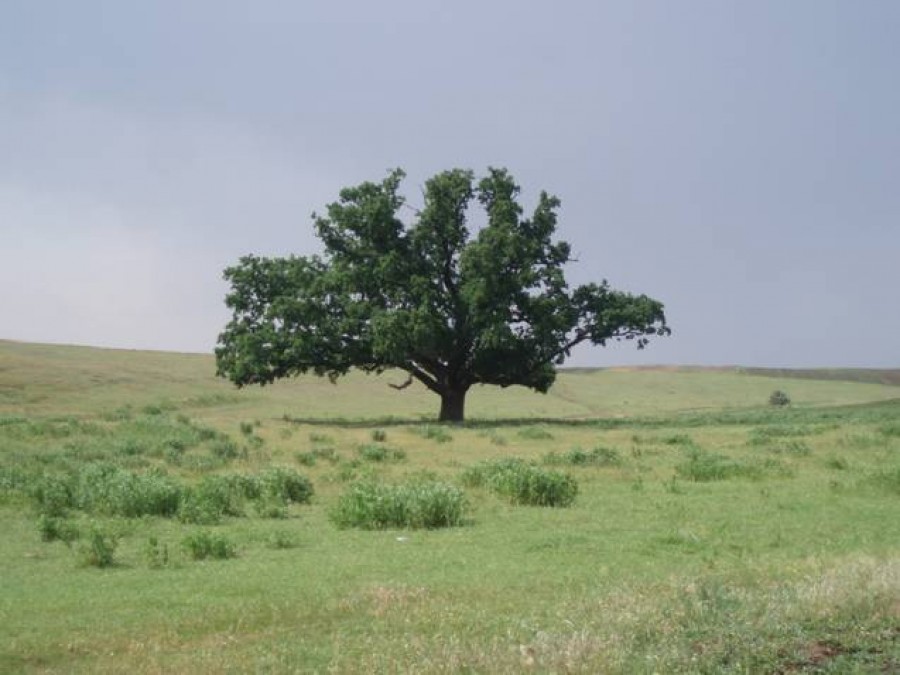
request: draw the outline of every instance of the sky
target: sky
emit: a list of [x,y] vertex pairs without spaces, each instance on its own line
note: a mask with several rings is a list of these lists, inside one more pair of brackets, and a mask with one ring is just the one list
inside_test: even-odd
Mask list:
[[894,0],[718,0],[470,1],[407,0],[302,2],[208,0],[104,1],[4,0],[0,5],[0,338],[129,348],[209,352],[228,319],[222,270],[247,253],[275,256],[318,252],[310,215],[336,199],[340,187],[383,178],[393,166],[408,171],[404,191],[415,206],[425,179],[442,169],[507,167],[520,183],[526,206],[544,189],[562,199],[557,236],[571,243],[576,259],[566,274],[572,284],[608,279],[613,287],[663,300],[673,334],[638,352],[631,344],[578,350],[569,365],[678,364],[796,367],[900,367],[900,4]]

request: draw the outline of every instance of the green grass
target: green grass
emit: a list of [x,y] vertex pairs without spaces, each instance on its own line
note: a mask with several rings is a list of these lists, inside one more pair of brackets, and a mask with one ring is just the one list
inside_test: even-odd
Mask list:
[[[211,377],[212,360],[203,356],[0,343],[0,672],[642,672],[894,672],[900,665],[900,390],[881,384],[746,375],[732,370],[618,370],[563,373],[547,397],[516,390],[477,390],[467,404],[472,420],[452,427],[433,424],[437,398],[412,386],[399,394],[386,386],[392,377],[353,376],[335,386],[311,377],[262,389],[236,391]],[[528,508],[513,497],[531,486],[532,473],[571,476],[578,495],[564,508]],[[529,471],[498,473],[497,492],[466,477],[474,466],[530,466]],[[792,406],[773,410],[766,399],[775,387],[791,394]]]

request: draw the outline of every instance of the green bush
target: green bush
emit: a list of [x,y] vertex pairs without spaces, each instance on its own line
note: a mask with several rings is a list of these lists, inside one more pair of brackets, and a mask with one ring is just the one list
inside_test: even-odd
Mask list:
[[74,499],[78,507],[86,511],[99,513],[112,516],[137,517],[152,515],[172,517],[178,510],[182,495],[182,487],[160,472],[153,472],[145,474],[136,474],[109,463],[91,463],[82,468],[75,480]]
[[77,507],[71,477],[67,477],[48,475],[37,476],[37,477],[25,484],[26,491],[34,502],[38,510],[42,514],[50,516],[63,516],[69,508]]
[[118,542],[114,536],[100,529],[95,525],[79,548],[78,552],[80,561],[82,565],[102,568],[111,567],[114,563],[114,556]]
[[452,441],[452,435],[443,428],[438,426],[426,425],[416,429],[415,432],[422,437],[429,440],[433,440],[439,443],[444,443]]
[[485,487],[493,493],[517,505],[565,507],[573,503],[579,491],[575,479],[564,473],[546,470],[517,458],[506,458],[481,463],[465,470],[460,477],[464,484],[473,487]]
[[790,404],[791,400],[787,393],[781,390],[774,390],[769,398],[769,405],[776,407],[783,407]]
[[589,451],[576,447],[562,454],[550,453],[544,456],[543,463],[551,465],[590,466],[598,466],[605,467],[622,465],[622,459],[619,452],[615,449],[602,446],[598,446]]
[[312,498],[314,491],[311,481],[304,476],[288,468],[273,467],[260,474],[259,481],[263,495],[278,500],[284,503],[308,503]]
[[247,498],[259,497],[259,489],[252,477],[212,475],[203,477],[191,490],[186,492],[178,510],[178,517],[182,522],[209,525],[219,523],[224,516],[243,516],[243,501]]
[[354,527],[363,529],[418,528],[434,529],[461,525],[467,505],[464,493],[453,485],[436,481],[417,481],[395,485],[382,484],[372,480],[356,482],[341,496],[336,507],[330,513],[331,520],[340,528]]
[[217,437],[217,438],[209,445],[212,455],[224,461],[229,461],[235,459],[240,455],[240,451],[238,445],[230,438],[226,436]]
[[370,443],[358,447],[357,452],[363,460],[373,462],[385,462],[389,461],[398,462],[406,459],[406,454],[403,450],[391,448],[381,445]]
[[67,546],[80,537],[80,533],[77,527],[64,519],[43,514],[38,518],[38,530],[42,541],[47,542],[60,541],[64,542]]
[[676,474],[684,479],[696,482],[708,482],[728,479],[735,477],[758,478],[762,476],[764,466],[756,466],[742,463],[721,455],[706,452],[699,449],[692,449],[687,461],[675,467]]
[[386,441],[387,436],[386,432],[382,429],[376,429],[372,431],[371,437],[374,442],[382,442]]
[[535,426],[528,426],[520,429],[517,433],[518,436],[524,439],[531,440],[549,440],[553,438],[552,434],[544,428]]
[[181,543],[192,559],[196,560],[213,559],[226,559],[236,557],[236,548],[234,544],[222,535],[201,531],[185,537]]
[[169,554],[168,545],[164,543],[160,544],[159,540],[155,537],[150,537],[145,547],[145,556],[149,568],[156,569],[168,566],[170,561]]

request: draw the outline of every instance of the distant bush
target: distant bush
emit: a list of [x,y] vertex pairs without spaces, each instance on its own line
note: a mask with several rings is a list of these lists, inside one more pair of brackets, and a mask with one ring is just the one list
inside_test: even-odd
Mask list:
[[304,476],[288,468],[274,467],[265,471],[258,476],[263,496],[276,499],[284,503],[308,503],[312,498],[314,491],[311,481]]
[[226,436],[219,436],[209,445],[212,455],[222,460],[227,461],[233,460],[240,455],[240,451],[238,445],[230,438]]
[[145,474],[136,474],[109,463],[93,463],[84,466],[75,478],[74,493],[75,504],[83,510],[112,516],[137,517],[148,515],[170,517],[177,512],[182,495],[181,486],[160,472],[152,472]]
[[529,440],[549,440],[553,438],[552,434],[544,428],[535,426],[527,426],[517,430],[517,435],[522,438]]
[[722,480],[737,477],[758,478],[764,473],[761,467],[742,463],[724,456],[703,451],[695,448],[690,453],[687,461],[675,467],[676,474],[685,479],[696,482],[706,482]]
[[452,435],[443,428],[436,426],[427,425],[425,426],[419,427],[414,431],[422,437],[429,440],[433,440],[439,443],[444,443],[452,441]]
[[512,504],[537,506],[566,507],[573,503],[578,492],[578,485],[572,477],[561,472],[544,470],[515,457],[481,463],[464,471],[460,478],[464,484],[472,486],[484,486],[493,493],[506,499]]
[[413,481],[405,484],[391,485],[379,483],[373,480],[355,482],[340,498],[337,505],[330,514],[332,521],[340,528],[352,527],[366,529],[408,528],[413,529],[421,528],[432,529],[462,525],[467,503],[463,492],[453,485],[435,481]]
[[544,456],[543,463],[550,465],[589,466],[599,466],[604,467],[621,465],[622,461],[620,453],[616,449],[598,446],[589,451],[577,447],[560,454],[553,452]]
[[193,560],[214,559],[226,559],[236,557],[236,546],[224,536],[202,531],[193,534],[183,539],[182,545]]
[[386,432],[382,429],[374,429],[371,435],[373,442],[383,442],[386,440],[387,436]]
[[253,501],[256,513],[262,517],[273,518],[284,518],[287,514],[285,507],[291,503],[307,503],[313,495],[313,484],[305,477],[290,469],[275,467],[256,475],[245,475],[241,474],[206,476],[185,495],[178,512],[178,517],[182,522],[207,525],[218,524],[225,516],[240,516],[244,514],[244,501]]
[[114,563],[114,555],[118,543],[116,537],[100,529],[95,525],[78,549],[78,557],[82,565],[102,568],[111,567]]
[[787,393],[781,390],[774,390],[769,397],[769,405],[776,407],[783,407],[790,404],[791,400]]
[[68,545],[80,537],[80,532],[74,524],[64,519],[56,517],[50,516],[44,514],[39,517],[38,522],[38,530],[42,541],[46,542],[61,541]]
[[150,537],[146,543],[144,553],[149,568],[156,569],[168,566],[170,560],[168,546],[164,543],[160,544],[159,540],[155,537]]
[[398,462],[406,459],[406,454],[403,450],[386,447],[387,446],[370,443],[358,447],[357,452],[363,460],[373,462]]

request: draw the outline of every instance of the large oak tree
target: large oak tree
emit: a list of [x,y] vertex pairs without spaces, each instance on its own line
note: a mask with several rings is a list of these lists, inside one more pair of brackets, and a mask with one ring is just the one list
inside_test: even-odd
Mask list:
[[[405,173],[395,169],[380,183],[369,182],[340,191],[340,200],[328,206],[326,216],[312,216],[325,252],[320,256],[273,258],[246,256],[224,273],[232,288],[225,301],[234,314],[222,333],[216,351],[218,373],[239,385],[270,383],[279,378],[310,372],[335,379],[354,368],[369,372],[401,369],[441,397],[440,420],[462,421],[466,393],[474,384],[521,385],[545,393],[555,380],[556,368],[582,341],[604,346],[610,339],[634,339],[641,349],[652,335],[668,335],[662,303],[643,295],[633,295],[611,289],[606,281],[569,288],[562,270],[571,257],[568,243],[553,240],[560,200],[542,192],[531,217],[523,217],[518,187],[506,169],[492,169],[478,182],[471,171],[457,169],[440,173],[426,182],[421,210],[409,208],[398,190]],[[478,228],[469,225],[473,213],[485,221]]]

